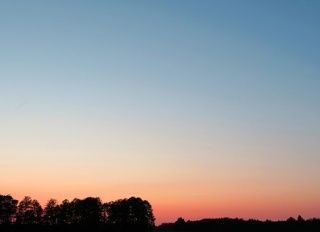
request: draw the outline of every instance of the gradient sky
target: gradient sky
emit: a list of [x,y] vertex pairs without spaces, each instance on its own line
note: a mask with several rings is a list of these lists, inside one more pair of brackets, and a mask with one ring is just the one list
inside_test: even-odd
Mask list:
[[135,196],[148,200],[153,206],[157,224],[175,221],[179,216],[189,220],[218,217],[232,217],[280,220],[301,215],[305,218],[320,217],[320,29],[320,1],[269,0],[225,1],[158,0],[154,1],[39,1],[8,1],[0,1],[0,194],[10,194],[20,201],[26,194],[45,204],[50,197],[58,200],[99,196],[104,202]]

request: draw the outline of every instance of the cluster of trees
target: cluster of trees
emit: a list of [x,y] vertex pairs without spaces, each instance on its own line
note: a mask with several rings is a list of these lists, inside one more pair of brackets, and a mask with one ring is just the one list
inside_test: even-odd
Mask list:
[[212,232],[216,231],[218,232],[222,231],[227,232],[282,232],[286,231],[291,232],[313,232],[320,231],[320,219],[314,218],[305,220],[300,216],[296,219],[291,217],[285,221],[269,221],[271,220],[261,221],[252,219],[246,220],[236,218],[236,219],[227,218],[213,219],[206,219],[195,221],[186,221],[182,218],[178,218],[178,220],[174,223],[165,223],[157,227],[157,231],[198,231],[208,231]]
[[46,204],[44,208],[40,205],[38,201],[28,196],[24,197],[20,202],[14,199],[9,195],[0,195],[0,224],[1,228],[13,228],[42,227],[51,228],[59,228],[63,227],[76,228],[73,230],[79,230],[79,228],[98,228],[109,231],[149,231],[155,227],[154,223],[155,219],[153,213],[152,207],[149,202],[140,198],[132,197],[128,199],[122,199],[112,202],[104,203],[97,197],[88,197],[84,199],[78,199],[76,198],[71,201],[65,200],[60,204],[54,199],[50,199]]

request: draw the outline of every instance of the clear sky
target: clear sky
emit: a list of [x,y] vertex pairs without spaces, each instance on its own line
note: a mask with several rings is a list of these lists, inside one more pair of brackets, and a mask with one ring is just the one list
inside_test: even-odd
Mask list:
[[268,0],[189,1],[185,0],[129,1],[39,1],[8,1],[0,1],[0,194],[10,194],[20,201],[26,194],[45,204],[50,197],[58,200],[99,196],[104,202],[134,196],[148,200],[153,206],[157,223],[175,221],[179,216],[189,220],[218,217],[233,217],[280,220],[301,214],[305,218],[320,217],[320,29],[320,1]]

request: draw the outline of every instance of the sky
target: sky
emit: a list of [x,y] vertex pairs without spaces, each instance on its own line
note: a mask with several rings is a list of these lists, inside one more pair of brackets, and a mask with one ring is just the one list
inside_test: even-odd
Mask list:
[[65,199],[99,197],[105,202],[136,196],[149,201],[153,208],[157,224],[176,221],[179,216],[189,220],[221,217],[281,220],[300,215],[305,218],[320,217],[320,45],[320,1],[271,0],[221,1],[210,0],[192,1],[187,0],[123,1],[65,1],[64,0],[0,1],[0,194],[10,194],[20,201],[25,195],[37,199],[43,206],[51,197],[61,201]]

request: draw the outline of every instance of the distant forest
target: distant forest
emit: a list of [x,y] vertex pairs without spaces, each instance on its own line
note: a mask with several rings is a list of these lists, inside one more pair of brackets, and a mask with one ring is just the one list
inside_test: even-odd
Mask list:
[[157,227],[156,231],[161,232],[159,231],[167,232],[171,231],[196,232],[258,232],[320,232],[320,218],[314,218],[306,220],[299,216],[298,215],[297,219],[291,217],[284,221],[269,221],[271,220],[262,221],[251,219],[249,220],[225,218],[213,219],[205,219],[197,221],[188,221],[186,222],[183,218],[179,218],[175,223],[164,223]]
[[306,220],[299,215],[296,219],[291,217],[284,221],[262,221],[251,219],[249,220],[225,218],[211,219],[205,219],[197,221],[185,221],[182,217],[173,223],[164,223],[156,227],[152,207],[149,202],[140,198],[134,197],[127,199],[120,199],[115,201],[104,203],[97,197],[88,197],[83,199],[63,200],[59,205],[56,199],[49,199],[43,209],[38,201],[28,196],[24,197],[20,202],[9,195],[0,195],[0,232],[103,232],[146,232],[150,231],[159,232],[171,232],[175,231],[186,232],[287,232],[320,232],[320,218],[314,218]]
[[102,203],[101,199],[97,197],[88,197],[84,199],[78,199],[76,198],[71,201],[64,200],[59,205],[55,199],[50,199],[43,208],[38,201],[28,196],[24,197],[20,202],[9,195],[0,195],[0,231],[21,232],[25,231],[36,232],[48,231],[52,232],[69,231],[101,231],[146,232],[155,229],[153,210],[149,202],[140,198],[132,197],[128,199],[122,199],[106,203]]

